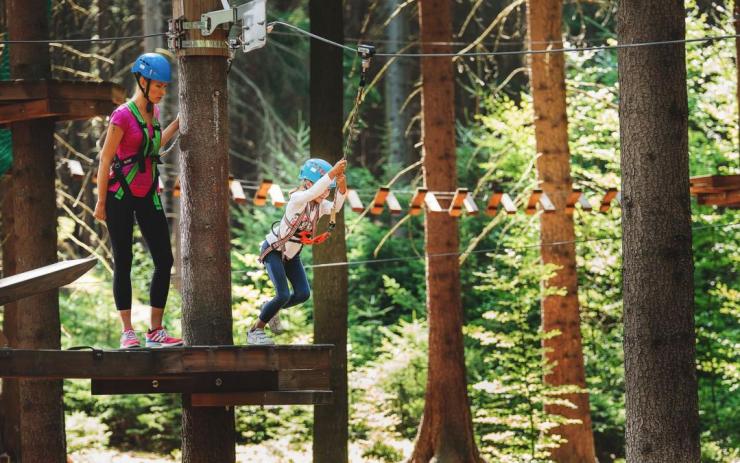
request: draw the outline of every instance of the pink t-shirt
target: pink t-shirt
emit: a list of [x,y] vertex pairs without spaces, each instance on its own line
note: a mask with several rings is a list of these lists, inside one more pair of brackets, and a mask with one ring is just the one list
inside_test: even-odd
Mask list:
[[[123,136],[116,151],[116,155],[122,160],[135,156],[139,150],[144,137],[135,116],[131,112],[126,103],[113,110],[110,119],[110,123],[115,125],[123,130]],[[145,173],[138,172],[129,186],[133,195],[137,197],[145,197],[151,188],[152,182],[152,160],[148,156],[145,160],[146,169]],[[123,167],[124,177],[133,168],[134,164]],[[155,104],[154,109],[154,117],[159,118],[159,109]],[[117,190],[119,186],[116,182],[108,190],[112,192]],[[153,137],[154,133],[153,126],[149,125],[149,136]],[[111,178],[113,178],[113,174],[111,169]]]

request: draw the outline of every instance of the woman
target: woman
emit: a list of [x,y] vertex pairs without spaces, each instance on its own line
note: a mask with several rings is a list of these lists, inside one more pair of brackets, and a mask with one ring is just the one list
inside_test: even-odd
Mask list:
[[97,177],[98,199],[94,213],[97,219],[106,222],[110,235],[114,260],[114,298],[121,319],[123,330],[120,340],[120,348],[135,348],[141,345],[131,322],[131,304],[132,298],[131,275],[134,218],[138,224],[154,263],[154,272],[150,286],[151,324],[145,336],[147,347],[166,347],[183,345],[183,340],[169,336],[162,324],[163,314],[169,290],[170,276],[173,261],[168,226],[157,189],[158,179],[159,148],[168,142],[179,129],[178,117],[163,132],[159,127],[157,105],[165,95],[171,78],[170,64],[164,56],[148,52],[137,59],[131,70],[136,79],[137,89],[132,99],[120,106],[112,113],[104,145],[100,155],[100,163]]

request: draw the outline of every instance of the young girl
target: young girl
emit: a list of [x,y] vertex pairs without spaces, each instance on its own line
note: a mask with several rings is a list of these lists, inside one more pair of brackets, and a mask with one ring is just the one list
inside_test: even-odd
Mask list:
[[[317,219],[330,213],[335,206],[337,210],[342,206],[346,192],[346,182],[344,174],[347,161],[341,160],[332,167],[328,162],[321,159],[308,159],[301,168],[299,176],[303,183],[291,194],[283,216],[278,227],[273,224],[272,231],[268,233],[261,247],[260,261],[264,264],[276,291],[275,297],[263,305],[258,320],[248,332],[247,343],[262,345],[273,344],[272,340],[264,331],[265,324],[269,324],[272,332],[278,334],[283,331],[278,314],[279,309],[293,306],[306,301],[310,295],[310,289],[300,256],[303,245],[318,244],[324,240],[326,235],[315,236]],[[338,187],[334,204],[326,199],[329,195],[329,189]],[[292,284],[293,292],[288,288],[288,280]]]
[[167,85],[171,80],[171,66],[164,56],[154,53],[140,55],[131,69],[138,87],[132,99],[112,112],[104,145],[100,155],[100,162],[97,179],[98,199],[94,213],[95,218],[106,222],[111,240],[115,267],[113,285],[114,297],[123,328],[120,343],[121,348],[141,347],[131,323],[131,310],[132,294],[130,273],[132,264],[132,237],[135,218],[154,262],[154,272],[150,287],[151,325],[145,337],[147,347],[165,347],[182,345],[182,340],[168,335],[162,324],[163,313],[168,294],[173,257],[171,249],[168,226],[157,189],[158,177],[159,149],[169,141],[180,127],[178,117],[162,132],[158,121],[159,111],[156,106],[166,94]]

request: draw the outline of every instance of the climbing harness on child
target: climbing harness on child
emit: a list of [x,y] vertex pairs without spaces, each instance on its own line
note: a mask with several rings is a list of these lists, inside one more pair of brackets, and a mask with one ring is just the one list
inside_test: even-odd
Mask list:
[[[169,63],[163,56],[155,53],[147,53],[139,57],[130,70],[135,76],[138,85],[147,100],[147,111],[152,113],[153,138],[149,136],[148,125],[133,100],[127,102],[127,107],[135,118],[142,132],[142,142],[136,155],[122,160],[117,154],[114,158],[112,165],[113,174],[112,183],[117,184],[114,194],[115,198],[120,200],[126,195],[132,196],[130,185],[138,173],[146,173],[146,159],[151,158],[152,183],[149,193],[152,197],[156,209],[161,211],[162,207],[160,199],[156,192],[159,182],[158,164],[160,164],[161,127],[158,120],[153,113],[153,105],[148,96],[150,85],[152,80],[168,83],[171,81],[171,71]],[[143,77],[147,80],[146,89],[142,86],[139,77]],[[124,167],[133,165],[127,174],[124,174]]]

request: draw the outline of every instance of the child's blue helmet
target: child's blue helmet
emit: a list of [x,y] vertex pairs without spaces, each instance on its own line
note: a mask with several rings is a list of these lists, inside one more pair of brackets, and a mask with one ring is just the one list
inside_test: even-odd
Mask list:
[[[314,183],[316,182],[330,171],[332,167],[330,163],[322,159],[317,158],[313,158],[306,161],[301,168],[299,175],[299,178],[303,180],[308,180]],[[329,187],[333,188],[336,186],[336,182],[334,179]]]
[[147,79],[159,81],[167,83],[171,82],[171,67],[169,62],[163,55],[156,53],[146,53],[139,56],[131,68],[131,73],[138,74]]

